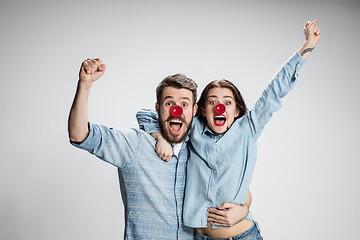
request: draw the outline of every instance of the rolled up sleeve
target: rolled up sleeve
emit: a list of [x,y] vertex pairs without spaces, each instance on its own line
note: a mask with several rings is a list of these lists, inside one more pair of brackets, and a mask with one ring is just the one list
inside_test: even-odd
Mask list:
[[153,110],[146,109],[142,109],[137,112],[136,116],[139,126],[139,128],[147,132],[147,133],[160,132],[159,121],[157,112]]
[[76,147],[85,150],[101,159],[102,160],[111,164],[121,169],[128,161],[132,161],[134,158],[135,152],[139,143],[140,143],[141,139],[138,133],[139,130],[133,129],[126,129],[121,131],[101,125],[94,124],[89,122],[89,133],[87,137],[83,142],[79,143],[74,142],[70,141],[71,144]]

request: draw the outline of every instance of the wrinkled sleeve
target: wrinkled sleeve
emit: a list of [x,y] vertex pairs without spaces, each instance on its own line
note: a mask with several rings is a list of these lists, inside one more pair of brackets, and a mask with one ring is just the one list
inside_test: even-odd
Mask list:
[[[259,100],[255,104],[247,116],[249,123],[252,135],[256,138],[260,135],[264,127],[271,117],[274,112],[280,109],[281,105],[281,100],[294,86],[297,80],[298,76],[298,72],[301,67],[305,61],[302,59],[298,53],[295,53],[283,66],[275,75],[270,83],[267,87],[263,92]],[[295,74],[292,76],[293,72]]]
[[137,112],[136,116],[139,126],[139,128],[147,132],[147,133],[160,132],[160,130],[158,116],[157,112],[154,110],[144,109],[142,109]]
[[83,142],[79,143],[74,142],[70,141],[71,144],[76,147],[85,150],[101,159],[102,160],[111,164],[119,168],[124,167],[126,163],[133,160],[134,158],[135,151],[141,139],[138,132],[134,129],[126,129],[121,131],[101,125],[93,124],[89,122],[89,133],[87,137]]

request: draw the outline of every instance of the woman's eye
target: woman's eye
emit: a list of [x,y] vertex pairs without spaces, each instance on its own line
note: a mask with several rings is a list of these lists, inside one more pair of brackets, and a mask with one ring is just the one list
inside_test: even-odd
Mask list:
[[210,101],[211,106],[212,105],[215,105],[216,103],[214,101]]
[[230,105],[232,103],[230,102],[225,102],[225,105]]

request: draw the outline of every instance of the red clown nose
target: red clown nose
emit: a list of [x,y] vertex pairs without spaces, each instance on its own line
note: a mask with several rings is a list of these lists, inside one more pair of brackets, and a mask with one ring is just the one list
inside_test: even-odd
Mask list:
[[225,112],[226,108],[224,104],[219,103],[219,105],[218,103],[215,107],[215,112],[218,114],[223,114]]
[[176,118],[179,118],[183,113],[183,109],[179,106],[176,105],[172,107],[170,111],[171,115]]

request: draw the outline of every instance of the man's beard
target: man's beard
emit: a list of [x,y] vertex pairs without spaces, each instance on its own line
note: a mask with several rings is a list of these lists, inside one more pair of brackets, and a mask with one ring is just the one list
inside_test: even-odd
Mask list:
[[[192,118],[190,122],[191,123],[187,123],[184,118],[180,117],[179,118],[175,118],[171,116],[169,116],[166,120],[162,122],[160,120],[159,124],[162,136],[170,143],[180,143],[184,141],[187,135],[192,122]],[[183,134],[179,136],[180,135],[175,135],[170,132],[170,124],[169,122],[173,119],[180,119],[182,122],[182,126],[181,126]],[[161,114],[159,111],[159,119],[161,119]]]

